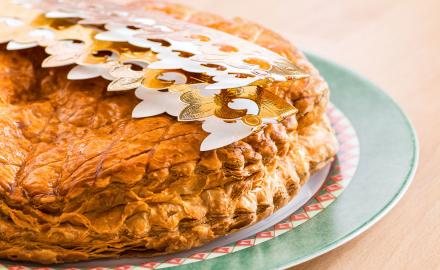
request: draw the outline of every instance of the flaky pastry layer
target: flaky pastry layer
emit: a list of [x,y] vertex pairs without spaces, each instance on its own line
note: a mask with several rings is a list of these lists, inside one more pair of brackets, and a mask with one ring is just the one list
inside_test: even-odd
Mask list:
[[331,161],[337,150],[335,136],[324,115],[329,93],[328,86],[318,73],[299,51],[278,35],[256,24],[239,19],[229,20],[178,5],[142,1],[131,5],[167,13],[178,18],[205,25],[247,39],[287,57],[311,76],[305,79],[271,84],[266,87],[299,109],[299,113],[278,124],[272,124],[243,140],[213,151],[199,152],[199,145],[206,135],[198,122],[177,122],[175,118],[165,115],[135,120],[131,118],[131,110],[139,102],[132,92],[110,93],[106,91],[107,82],[102,79],[71,81],[66,80],[67,69],[40,69],[44,53],[41,48],[20,52],[10,52],[1,47],[0,55],[0,258],[37,262],[43,264],[83,261],[99,258],[115,258],[125,256],[150,256],[187,250],[252,224],[268,216],[292,199],[312,173]]

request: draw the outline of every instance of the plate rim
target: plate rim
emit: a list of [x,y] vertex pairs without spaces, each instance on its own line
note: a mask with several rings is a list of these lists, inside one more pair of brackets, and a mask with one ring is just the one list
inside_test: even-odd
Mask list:
[[[401,116],[408,129],[411,134],[412,152],[411,165],[400,188],[394,195],[391,200],[367,221],[352,230],[352,231],[341,238],[330,243],[310,254],[311,255],[304,256],[298,259],[294,259],[290,262],[284,264],[273,269],[284,269],[292,267],[311,260],[320,256],[349,242],[369,229],[373,226],[394,208],[403,197],[409,188],[413,180],[418,168],[420,152],[420,147],[417,132],[409,117],[405,113],[398,103],[387,93],[380,87],[375,84],[362,75],[357,72],[352,70],[325,57],[320,56],[315,53],[305,51],[304,53],[308,59],[318,59],[332,65],[337,67],[346,73],[361,80],[366,84],[367,84],[378,93],[387,98],[390,103],[393,104]],[[349,118],[349,113],[345,115]],[[353,177],[355,179],[357,171]]]

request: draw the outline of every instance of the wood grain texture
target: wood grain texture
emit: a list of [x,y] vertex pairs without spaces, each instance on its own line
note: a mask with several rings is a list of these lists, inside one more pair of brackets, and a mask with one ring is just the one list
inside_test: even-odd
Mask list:
[[440,9],[440,0],[376,0],[366,1],[340,0],[336,1],[316,0],[305,1],[293,0],[279,0],[273,1],[251,0],[224,1],[212,0],[180,0],[181,2],[228,17],[238,16],[257,22],[282,34],[294,42],[299,47],[331,59],[362,74],[380,86],[401,105],[417,129],[421,148],[419,168],[410,189],[397,206],[384,218],[362,235],[342,246],[313,260],[293,268],[291,270],[320,269],[341,270],[352,269],[440,269],[440,91],[440,17],[437,13]]

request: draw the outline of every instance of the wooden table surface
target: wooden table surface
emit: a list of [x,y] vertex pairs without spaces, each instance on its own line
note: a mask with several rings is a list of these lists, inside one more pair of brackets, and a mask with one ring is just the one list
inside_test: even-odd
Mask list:
[[365,233],[346,244],[326,254],[293,268],[294,270],[319,269],[343,270],[348,269],[440,269],[440,59],[440,0],[338,0],[334,1],[322,0],[274,0],[270,1],[254,0],[180,0],[181,2],[228,17],[238,16],[257,22],[282,34],[301,48],[311,51],[349,67],[362,74],[380,86],[399,103],[416,127],[421,147],[419,167],[415,178],[407,193],[394,209],[380,221]]

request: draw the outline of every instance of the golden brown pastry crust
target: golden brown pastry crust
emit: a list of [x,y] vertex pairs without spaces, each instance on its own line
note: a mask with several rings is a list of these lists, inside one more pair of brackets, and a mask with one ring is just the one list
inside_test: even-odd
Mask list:
[[198,12],[183,6],[144,1],[133,5],[168,13],[176,17],[215,28],[252,41],[285,56],[312,76],[306,79],[272,84],[268,88],[294,105],[299,111],[297,115],[286,119],[281,124],[271,124],[259,132],[243,140],[213,151],[199,152],[199,145],[206,135],[198,122],[184,123],[166,115],[135,120],[131,118],[131,111],[138,101],[132,92],[122,93],[108,93],[105,80],[71,81],[66,80],[66,69],[45,70],[39,67],[44,53],[39,48],[19,53],[0,49],[0,258],[47,263],[83,261],[97,258],[127,256],[148,256],[185,250],[201,245],[218,237],[240,229],[266,217],[285,204],[295,195],[311,173],[328,163],[335,154],[337,146],[332,130],[323,116],[328,100],[328,86],[300,52],[279,36],[261,26],[238,19],[226,20],[214,15]]

